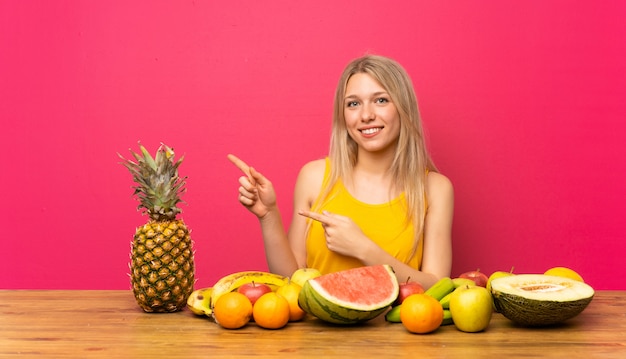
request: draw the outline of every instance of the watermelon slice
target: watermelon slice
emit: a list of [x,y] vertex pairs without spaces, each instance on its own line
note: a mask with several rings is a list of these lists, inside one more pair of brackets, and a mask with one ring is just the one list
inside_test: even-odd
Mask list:
[[379,265],[375,266],[366,266],[323,275],[306,281],[299,295],[298,302],[301,308],[306,312],[324,321],[337,324],[353,324],[373,319],[384,312],[397,298],[399,291],[399,284],[392,268],[388,265]]

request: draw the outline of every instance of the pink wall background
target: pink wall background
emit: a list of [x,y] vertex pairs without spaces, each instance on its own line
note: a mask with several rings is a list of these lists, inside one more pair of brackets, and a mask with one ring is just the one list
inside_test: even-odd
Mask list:
[[392,56],[404,65],[414,80],[432,153],[442,172],[452,179],[456,192],[453,275],[478,268],[485,272],[515,268],[517,272],[540,272],[558,264],[579,271],[595,289],[625,289],[626,139],[626,5],[619,1],[525,1],[521,2],[413,1],[219,1],[1,1],[0,5],[0,105],[2,157],[0,223],[0,288],[128,289],[127,267],[129,246],[135,227],[147,220],[135,211],[130,174],[119,163],[116,152],[126,154],[140,140],[153,152],[162,140],[187,158],[180,171],[189,178],[183,214],[195,240],[198,286],[208,286],[224,274],[247,269],[266,269],[258,222],[236,201],[238,171],[225,158],[232,151],[262,171],[275,183],[286,224],[291,218],[291,194],[297,171],[306,161],[324,156],[327,152],[333,91],[341,70],[350,59],[369,52]]

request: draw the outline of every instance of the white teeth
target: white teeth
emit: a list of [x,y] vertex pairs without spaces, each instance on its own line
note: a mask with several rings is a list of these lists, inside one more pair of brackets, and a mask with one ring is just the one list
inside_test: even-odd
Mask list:
[[368,128],[370,129],[366,129],[362,130],[362,133],[365,134],[372,134],[380,131],[380,128]]

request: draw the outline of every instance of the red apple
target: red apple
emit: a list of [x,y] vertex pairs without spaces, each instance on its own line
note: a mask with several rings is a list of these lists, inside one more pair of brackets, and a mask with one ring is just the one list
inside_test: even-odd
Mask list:
[[399,284],[399,294],[396,300],[393,305],[398,305],[402,303],[407,297],[413,294],[420,294],[425,292],[425,291],[421,284],[415,281],[411,282],[409,281],[410,277],[406,282]]
[[480,269],[478,269],[474,271],[469,271],[461,274],[458,278],[464,278],[473,280],[476,284],[477,286],[486,287],[488,281],[488,277],[484,273],[480,272]]
[[237,290],[240,293],[245,295],[250,301],[253,305],[262,295],[272,291],[271,287],[265,284],[261,283],[257,283],[253,282],[247,283],[240,286]]

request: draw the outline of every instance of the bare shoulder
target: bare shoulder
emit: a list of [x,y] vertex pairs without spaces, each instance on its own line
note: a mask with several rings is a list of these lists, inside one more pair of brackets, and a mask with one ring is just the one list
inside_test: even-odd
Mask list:
[[448,201],[452,200],[454,191],[452,183],[446,176],[442,174],[437,172],[432,171],[428,173],[427,180],[426,190],[429,202]]
[[315,200],[322,187],[326,164],[325,159],[319,159],[308,162],[301,167],[296,183],[295,194],[299,199],[311,203]]
[[309,176],[314,176],[323,177],[325,169],[326,163],[326,159],[317,159],[307,163],[302,167],[300,171],[300,175]]

